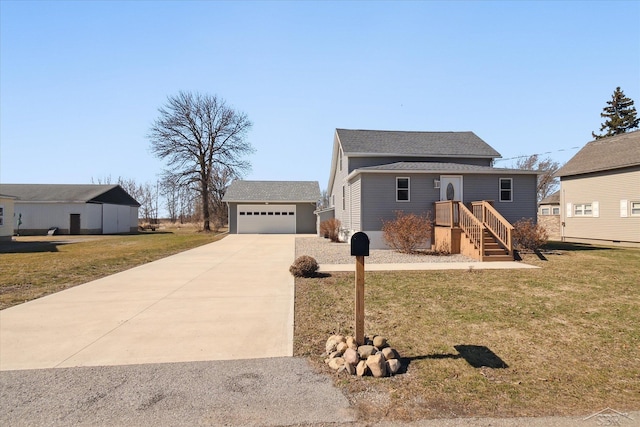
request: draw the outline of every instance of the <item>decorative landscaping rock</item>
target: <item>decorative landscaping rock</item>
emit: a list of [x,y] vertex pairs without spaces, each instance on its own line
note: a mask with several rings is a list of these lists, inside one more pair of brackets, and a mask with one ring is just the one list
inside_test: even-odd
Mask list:
[[359,347],[358,348],[358,353],[361,359],[365,359],[372,355],[376,353],[377,351],[375,347],[371,345],[363,345]]
[[401,364],[399,360],[397,359],[390,359],[386,361],[386,366],[387,370],[390,375],[394,375],[400,370]]
[[341,357],[338,357],[330,359],[328,364],[332,369],[337,370],[342,366],[345,364],[345,360]]
[[359,362],[360,358],[357,351],[351,348],[347,348],[344,353],[343,357],[345,360],[345,362],[354,365],[354,366]]
[[366,364],[366,361],[362,360],[357,364],[356,368],[356,372],[357,376],[363,376],[367,374],[368,372],[368,368]]
[[356,369],[354,365],[349,363],[345,363],[345,364],[341,366],[338,370],[338,374],[345,373],[347,373],[349,375],[353,375],[356,373]]
[[381,353],[377,353],[368,357],[366,361],[366,365],[369,369],[374,377],[378,378],[387,376],[387,370],[386,361]]
[[356,341],[354,337],[350,336],[349,335],[346,339],[346,343],[350,349],[351,348],[357,351],[358,346]]
[[382,349],[381,353],[382,353],[386,360],[397,359],[397,355],[395,351],[395,350],[390,347],[386,347]]
[[326,353],[328,354],[336,350],[339,343],[344,342],[346,341],[344,337],[345,336],[337,335],[332,335],[327,341],[325,347]]
[[[358,346],[355,340],[352,336],[333,335],[326,341],[326,347],[328,356],[324,361],[339,375],[356,375],[360,376],[371,375],[379,378],[397,374],[401,368],[401,364],[398,353],[388,345],[386,338],[379,336],[374,336],[372,340],[365,336],[365,345]],[[377,346],[373,346],[374,342]]]
[[373,339],[373,345],[379,349],[380,350],[386,347],[387,347],[387,339],[381,336],[375,336]]

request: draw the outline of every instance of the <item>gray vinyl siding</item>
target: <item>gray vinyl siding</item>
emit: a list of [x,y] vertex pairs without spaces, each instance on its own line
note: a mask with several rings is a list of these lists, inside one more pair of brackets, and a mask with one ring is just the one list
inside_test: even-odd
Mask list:
[[[331,196],[331,201],[335,200],[335,218],[339,220],[343,226],[348,222],[348,205],[345,201],[344,205],[347,209],[343,209],[342,196],[342,187],[347,184],[346,179],[348,174],[350,159],[339,150],[338,157],[336,164],[336,171],[330,198]],[[340,168],[340,155],[342,158],[342,171]]]
[[[467,204],[474,201],[489,200],[494,202],[494,206],[508,222],[513,223],[523,218],[530,218],[537,221],[537,175],[520,175],[498,174],[482,175],[470,174],[463,177],[463,190],[464,202]],[[499,185],[500,178],[512,178],[512,201],[508,202],[500,202]]]
[[237,234],[237,203],[230,202],[229,204],[228,202],[228,221],[229,231],[228,229],[229,234]]
[[464,158],[420,157],[414,157],[399,156],[395,157],[355,157],[349,158],[349,163],[348,165],[349,173],[356,169],[365,167],[376,166],[400,162],[428,162],[451,163],[463,164],[479,166],[491,166],[491,159],[479,158]]
[[362,231],[361,224],[361,176],[357,176],[349,185],[350,191],[350,229],[356,231]]
[[316,217],[314,213],[316,209],[315,203],[301,203],[296,205],[296,234],[316,234]]
[[[361,198],[362,204],[361,208],[362,230],[381,230],[383,222],[394,219],[396,211],[402,211],[406,213],[413,213],[422,215],[430,212],[433,219],[433,203],[439,200],[439,189],[435,189],[433,183],[440,175],[400,173],[396,174],[373,174],[362,173]],[[406,202],[396,202],[396,177],[410,177],[410,200]]]
[[[631,216],[630,207],[632,201],[640,201],[640,167],[561,178],[561,206],[562,219],[565,223],[563,234],[566,240],[576,239],[614,242],[618,241],[640,243],[640,216]],[[567,203],[571,203],[572,209],[575,204],[598,202],[599,217],[577,217],[572,213],[571,218],[567,214]],[[627,200],[627,217],[621,217],[621,200]]]

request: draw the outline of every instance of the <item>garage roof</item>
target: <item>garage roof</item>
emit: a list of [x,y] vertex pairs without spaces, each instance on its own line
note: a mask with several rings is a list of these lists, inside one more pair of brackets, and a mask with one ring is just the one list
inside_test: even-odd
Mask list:
[[223,198],[223,202],[317,202],[321,197],[319,185],[318,181],[259,181],[237,180],[231,183]]
[[119,185],[46,184],[0,184],[0,191],[15,196],[17,202],[71,203],[102,203],[120,205],[134,206],[138,207],[141,205]]

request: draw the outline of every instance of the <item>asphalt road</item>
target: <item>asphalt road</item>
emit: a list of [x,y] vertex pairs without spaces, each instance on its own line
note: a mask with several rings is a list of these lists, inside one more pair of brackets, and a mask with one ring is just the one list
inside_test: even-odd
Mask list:
[[0,425],[5,426],[151,426],[262,426],[322,425],[354,422],[354,415],[345,396],[331,384],[330,378],[313,372],[305,359],[287,357],[281,358],[95,367],[86,367],[6,371],[0,372]]

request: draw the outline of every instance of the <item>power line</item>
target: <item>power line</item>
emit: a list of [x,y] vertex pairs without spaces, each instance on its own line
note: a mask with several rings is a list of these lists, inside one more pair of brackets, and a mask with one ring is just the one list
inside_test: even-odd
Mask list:
[[502,161],[513,160],[524,158],[528,158],[535,155],[536,156],[542,156],[555,153],[557,152],[561,152],[571,150],[578,149],[582,148],[579,146],[574,146],[576,147],[565,148],[547,152],[528,155],[517,156],[509,158],[498,159],[494,160],[494,164],[495,163]]

